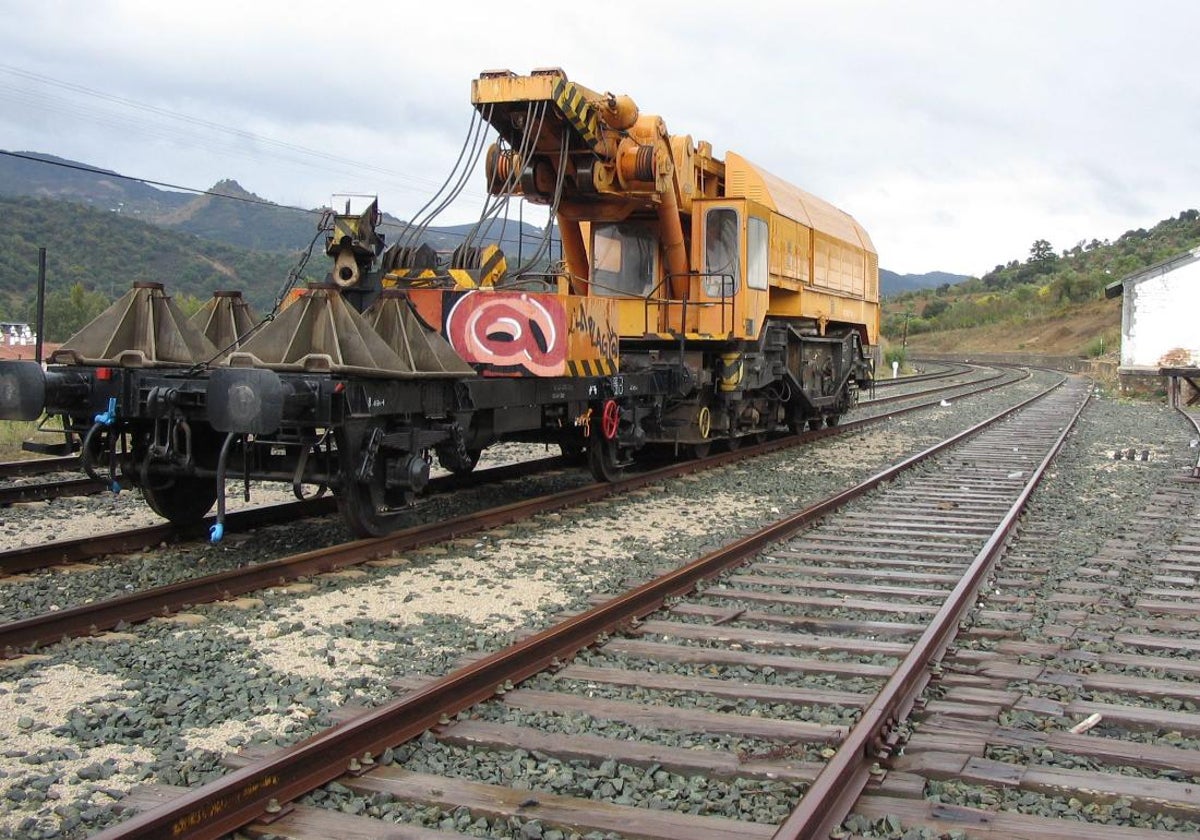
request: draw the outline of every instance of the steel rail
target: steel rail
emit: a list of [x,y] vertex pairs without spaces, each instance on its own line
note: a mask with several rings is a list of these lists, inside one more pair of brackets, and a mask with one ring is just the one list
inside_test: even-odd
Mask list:
[[926,373],[873,380],[873,387],[887,387],[915,382],[928,381],[960,375],[971,370],[974,366],[961,363],[941,363],[950,366],[945,370]]
[[949,595],[928,627],[869,706],[802,797],[798,806],[773,835],[773,840],[816,840],[829,837],[850,812],[868,780],[871,765],[881,751],[886,752],[894,743],[894,727],[907,716],[915,701],[931,678],[930,667],[940,660],[946,648],[954,637],[967,610],[974,605],[978,589],[1002,552],[1026,505],[1090,399],[1090,386],[1078,407],[998,526]]
[[75,478],[61,481],[0,487],[0,506],[23,502],[42,501],[58,498],[99,494],[107,488],[106,483],[89,478]]
[[1031,398],[801,511],[617,597],[417,689],[399,699],[272,756],[268,756],[94,836],[93,840],[137,840],[169,836],[178,840],[221,837],[240,828],[346,772],[362,772],[384,750],[421,734],[441,721],[565,659],[617,629],[660,608],[668,598],[689,593],[698,583],[742,562],[902,473],[1029,405],[1061,386],[1065,379]]
[[960,388],[968,388],[1001,379],[1008,374],[1004,371],[1000,370],[982,378],[956,384],[944,384],[937,386],[919,389],[911,392],[900,394],[891,394],[879,397],[873,397],[859,401],[859,407],[867,408],[871,406],[896,402],[920,397],[932,393],[938,393],[947,394]]
[[[615,483],[597,483],[395,532],[385,537],[364,539],[200,577],[126,595],[0,624],[0,656],[11,657],[43,645],[109,630],[206,603],[227,600],[252,591],[359,564],[385,556],[529,518],[535,514],[589,502],[687,474],[861,428],[929,405],[924,403],[831,428],[827,428],[696,461],[684,462],[637,474]],[[239,511],[248,518],[257,515],[272,523],[295,504]],[[133,548],[155,543],[144,532],[169,525],[138,530]],[[495,470],[516,470],[541,461],[495,468]],[[312,504],[333,504],[327,499],[317,499]]]
[[79,460],[77,456],[64,456],[33,458],[4,462],[0,462],[0,478],[8,478],[20,476],[39,475],[52,472],[61,472],[78,470]]
[[[80,562],[102,555],[133,551],[164,542],[171,543],[204,536],[215,518],[209,517],[191,528],[166,523],[94,537],[56,541],[35,546],[0,551],[0,571],[9,574],[38,569],[57,564]],[[909,412],[936,405],[933,400],[842,424],[834,430],[818,430],[742,448],[735,453],[719,453],[700,461],[705,466],[718,466],[812,441],[828,435],[852,431]],[[227,533],[299,517],[321,515],[334,511],[335,502],[328,498],[308,509],[295,502],[261,507],[262,515],[241,511],[227,515]],[[430,491],[444,492],[483,480],[496,481],[528,475],[530,463],[549,467],[555,462],[566,463],[565,459],[556,457],[498,467],[464,476],[444,476],[431,480]],[[968,396],[992,390],[1007,383],[999,383],[983,388],[977,388],[960,396]]]
[[[1177,404],[1175,408],[1185,419],[1189,421],[1194,428],[1198,436],[1200,436],[1200,416],[1187,411],[1182,406]],[[1200,479],[1200,456],[1198,456],[1197,462],[1191,473],[1191,479]]]
[[[23,547],[0,552],[0,572],[11,574],[42,568],[53,565],[79,562],[106,554],[115,554],[138,550],[165,542],[172,543],[206,536],[215,518],[210,516],[199,523],[189,526],[164,523],[102,535],[69,540],[54,541],[37,546]],[[300,518],[329,514],[336,510],[336,500],[328,495],[317,498],[263,505],[226,514],[226,534]],[[440,476],[431,480],[429,487],[431,493],[449,492],[470,484],[519,478],[566,462],[560,455],[547,458],[495,467],[465,476],[454,475]]]

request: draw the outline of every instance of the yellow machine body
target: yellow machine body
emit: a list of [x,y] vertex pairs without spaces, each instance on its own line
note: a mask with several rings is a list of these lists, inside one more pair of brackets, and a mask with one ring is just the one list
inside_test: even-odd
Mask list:
[[830,329],[853,329],[867,348],[877,343],[879,323],[878,257],[868,234],[850,215],[731,152],[723,160],[713,156],[711,144],[668,134],[662,117],[641,114],[629,97],[597,92],[567,80],[561,70],[551,68],[520,77],[506,71],[482,74],[472,85],[472,102],[506,142],[489,153],[488,183],[492,192],[519,194],[531,201],[552,204],[557,189],[556,217],[562,235],[565,272],[575,293],[616,301],[618,333],[623,338],[681,338],[697,341],[757,340],[768,319],[796,320],[823,335]]

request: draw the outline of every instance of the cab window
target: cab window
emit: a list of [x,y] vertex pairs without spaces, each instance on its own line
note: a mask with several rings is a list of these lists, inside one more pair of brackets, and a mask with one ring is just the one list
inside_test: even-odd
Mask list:
[[728,208],[715,208],[707,211],[705,218],[705,261],[704,292],[707,297],[726,297],[735,294],[740,287],[739,220],[736,210]]
[[593,264],[591,288],[593,294],[614,297],[633,296],[644,297],[650,293],[655,275],[655,260],[657,252],[657,242],[654,232],[641,225],[626,223],[596,224],[593,230]]
[[763,219],[752,217],[748,219],[747,234],[747,284],[749,288],[762,290],[768,287],[769,272],[768,263],[768,223]]

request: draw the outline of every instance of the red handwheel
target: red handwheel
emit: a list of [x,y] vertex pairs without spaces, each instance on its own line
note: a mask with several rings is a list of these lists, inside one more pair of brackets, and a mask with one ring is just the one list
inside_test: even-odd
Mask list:
[[620,417],[620,410],[618,405],[615,401],[610,399],[604,403],[602,414],[602,432],[606,440],[612,440],[616,437],[618,429]]

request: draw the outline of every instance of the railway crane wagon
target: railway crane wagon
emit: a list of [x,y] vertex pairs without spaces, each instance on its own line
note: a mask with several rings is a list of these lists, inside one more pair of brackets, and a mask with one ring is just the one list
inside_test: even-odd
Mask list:
[[545,442],[585,454],[596,477],[611,481],[643,451],[658,448],[702,458],[715,442],[728,447],[778,431],[835,424],[872,376],[879,320],[877,255],[866,232],[851,216],[729,151],[721,160],[708,143],[669,133],[662,117],[642,114],[631,98],[586,89],[555,68],[524,74],[485,72],[472,82],[472,105],[499,136],[487,152],[484,169],[490,195],[546,205],[560,232],[562,259],[550,272],[510,271],[498,247],[459,248],[449,268],[439,267],[428,248],[383,247],[376,208],[332,219],[325,247],[334,264],[326,282],[303,290],[275,318],[254,323],[235,293],[221,293],[194,320],[186,320],[157,283],[136,287],[56,352],[45,370],[34,362],[0,362],[0,415],[11,420],[58,414],[79,442],[84,468],[119,487],[137,486],[156,512],[178,523],[199,520],[217,503],[214,540],[221,535],[227,479],[270,480],[332,489],[352,533],[377,536],[395,528],[398,513],[428,481],[432,452],[451,472],[469,471],[485,447],[502,440]]

